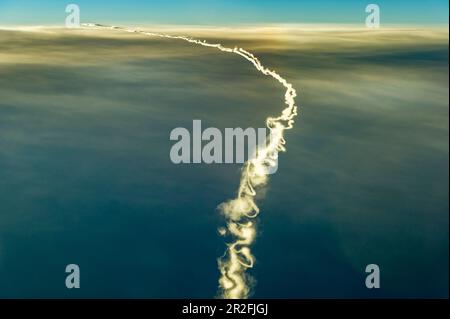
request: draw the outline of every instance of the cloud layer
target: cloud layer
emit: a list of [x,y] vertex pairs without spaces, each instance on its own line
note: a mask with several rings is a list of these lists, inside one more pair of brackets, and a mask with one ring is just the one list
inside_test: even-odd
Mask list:
[[[239,178],[239,166],[173,166],[169,158],[170,143],[168,135],[174,127],[190,127],[193,119],[201,119],[205,127],[260,127],[266,117],[279,111],[283,93],[268,79],[260,78],[254,68],[235,57],[173,41],[122,34],[38,28],[31,30],[0,30],[0,271],[9,273],[0,279],[0,296],[16,297],[66,296],[59,273],[76,258],[89,277],[82,296],[113,297],[208,297],[215,294],[217,275],[215,259],[223,246],[214,229],[221,223],[214,208],[226,197],[232,197]],[[331,30],[285,26],[211,29],[186,27],[177,29],[160,26],[153,31],[190,35],[231,46],[238,45],[255,52],[265,64],[279,71],[299,89],[301,112],[298,127],[287,134],[289,149],[273,179],[262,208],[266,212],[259,226],[262,232],[255,248],[259,260],[255,272],[276,274],[270,278],[259,277],[257,297],[368,297],[368,292],[361,287],[361,271],[367,263],[379,263],[386,282],[381,297],[441,297],[448,294],[448,200],[448,31],[437,29],[399,29],[372,31],[343,28]],[[186,263],[181,273],[178,268],[179,260],[191,260],[193,256],[171,238],[176,234],[187,245],[196,246],[197,264]],[[276,190],[288,188],[290,195]]]

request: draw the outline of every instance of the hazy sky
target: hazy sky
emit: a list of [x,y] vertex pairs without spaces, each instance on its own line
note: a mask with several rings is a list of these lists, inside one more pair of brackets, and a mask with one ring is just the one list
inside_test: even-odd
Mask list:
[[[174,165],[170,160],[170,132],[177,127],[192,128],[192,119],[201,119],[203,128],[260,127],[266,118],[280,113],[284,90],[271,79],[260,75],[251,64],[238,56],[178,41],[105,30],[72,30],[62,28],[27,32],[0,29],[0,298],[48,298],[213,298],[217,291],[217,258],[223,254],[226,240],[216,232],[225,223],[216,206],[235,195],[242,165]],[[238,34],[212,30],[209,36],[202,30],[205,39],[220,38],[222,43],[246,48],[292,83],[299,95],[300,114],[293,129],[286,133],[287,153],[280,154],[279,167],[258,203],[262,211],[258,221],[258,238],[253,250],[258,263],[250,273],[256,279],[255,298],[448,298],[449,224],[448,34],[446,30],[398,30],[377,32],[356,30],[307,31],[287,27],[281,35],[271,28],[259,29],[256,40],[254,28],[240,28]],[[66,264],[75,263],[81,267],[82,289],[65,289]],[[381,290],[365,288],[365,266],[375,262],[381,269]],[[183,28],[189,35],[199,28]]]
[[140,0],[119,1],[115,0],[104,1],[94,0],[63,1],[45,0],[38,1],[24,0],[0,0],[0,25],[49,24],[63,24],[65,17],[65,6],[70,3],[77,3],[81,9],[82,22],[149,23],[205,24],[256,23],[364,23],[366,5],[373,2],[377,3],[381,9],[381,22],[391,24],[439,24],[448,23],[448,1],[442,0],[428,0],[423,1],[413,0],[380,0],[376,1],[362,0],[348,0],[344,1],[328,0],[313,1],[297,0],[188,0],[152,0],[148,1]]

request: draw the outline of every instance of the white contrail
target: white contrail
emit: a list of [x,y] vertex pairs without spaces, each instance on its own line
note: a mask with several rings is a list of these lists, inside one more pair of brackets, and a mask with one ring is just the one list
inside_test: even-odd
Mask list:
[[219,282],[221,297],[235,299],[248,297],[250,290],[249,278],[245,270],[253,267],[254,259],[250,249],[256,234],[256,226],[253,220],[259,213],[259,209],[255,202],[256,190],[267,182],[268,170],[276,165],[279,151],[285,151],[284,131],[293,127],[294,118],[297,114],[297,107],[295,103],[296,92],[292,85],[277,73],[263,66],[259,60],[251,53],[241,48],[236,47],[232,48],[225,47],[220,44],[213,44],[183,36],[178,36],[148,32],[120,27],[95,24],[83,24],[83,26],[113,29],[153,36],[172,39],[178,39],[202,46],[216,48],[224,52],[233,53],[241,56],[253,64],[255,68],[263,74],[272,77],[282,84],[286,90],[285,95],[285,102],[286,106],[278,117],[269,117],[265,122],[270,131],[269,141],[266,145],[260,146],[255,154],[243,166],[240,183],[236,198],[223,203],[219,207],[226,219],[227,226],[218,230],[221,235],[231,235],[233,239],[228,245],[226,252],[219,260],[219,268],[221,275]]

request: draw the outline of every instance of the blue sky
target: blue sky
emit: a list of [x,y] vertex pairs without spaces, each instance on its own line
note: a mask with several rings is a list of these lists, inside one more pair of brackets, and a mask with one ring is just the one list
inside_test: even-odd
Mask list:
[[448,24],[448,1],[440,0],[426,0],[422,1],[412,0],[385,0],[381,1],[365,0],[347,0],[343,1],[319,0],[314,1],[296,0],[151,0],[131,0],[125,1],[111,0],[107,1],[89,0],[68,1],[44,0],[37,1],[27,0],[0,0],[0,25],[47,24],[63,24],[66,14],[64,8],[68,3],[76,3],[81,7],[81,22],[128,23],[207,24],[257,23],[364,23],[365,14],[364,7],[370,3],[377,3],[381,9],[381,22],[391,24]]

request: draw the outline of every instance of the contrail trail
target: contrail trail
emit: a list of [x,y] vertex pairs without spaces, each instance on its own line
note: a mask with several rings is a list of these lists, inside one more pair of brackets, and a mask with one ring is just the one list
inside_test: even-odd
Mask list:
[[256,235],[256,226],[254,220],[259,213],[259,209],[255,202],[257,189],[266,184],[270,167],[276,166],[278,153],[286,150],[285,146],[284,131],[292,128],[297,111],[295,103],[296,92],[291,83],[288,82],[276,72],[267,68],[251,53],[241,48],[236,47],[232,48],[225,47],[220,44],[214,44],[184,36],[178,36],[148,32],[120,27],[87,23],[82,26],[105,28],[164,38],[183,40],[198,45],[215,48],[225,52],[239,55],[253,64],[258,71],[277,80],[286,90],[284,100],[286,106],[278,117],[270,117],[266,119],[266,125],[270,131],[268,144],[259,147],[257,151],[244,165],[237,194],[235,198],[220,204],[219,208],[226,218],[226,228],[219,228],[220,235],[232,235],[232,243],[227,244],[227,249],[224,255],[218,261],[221,276],[219,280],[220,297],[230,299],[248,298],[250,290],[249,276],[246,274],[246,270],[253,267],[254,257],[250,251]]

